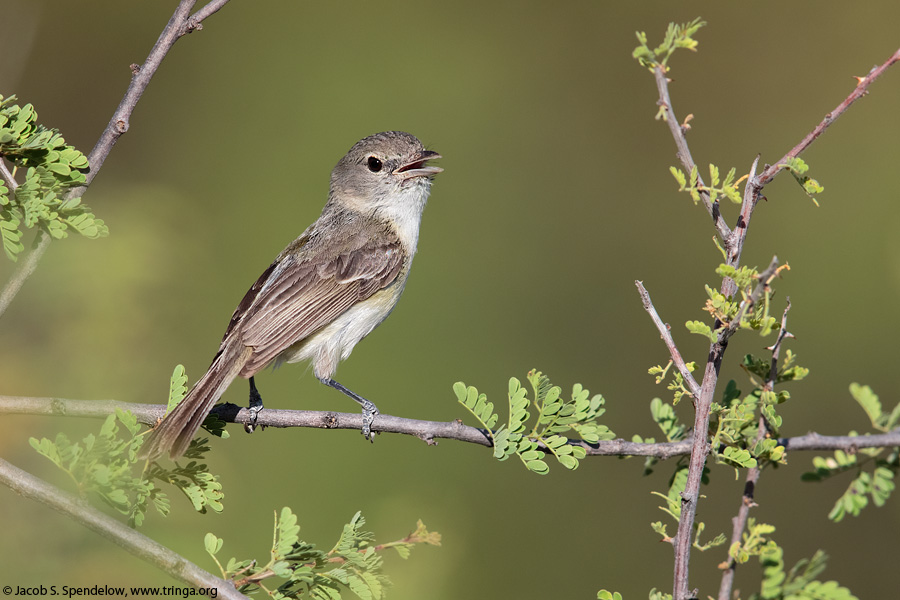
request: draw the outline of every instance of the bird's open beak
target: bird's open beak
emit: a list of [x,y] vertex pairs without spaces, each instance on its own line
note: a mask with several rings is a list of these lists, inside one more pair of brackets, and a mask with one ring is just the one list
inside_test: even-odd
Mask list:
[[443,171],[443,169],[439,167],[424,164],[430,160],[441,158],[441,155],[434,151],[424,150],[413,160],[398,167],[394,173],[404,180],[419,177],[429,177],[434,175]]

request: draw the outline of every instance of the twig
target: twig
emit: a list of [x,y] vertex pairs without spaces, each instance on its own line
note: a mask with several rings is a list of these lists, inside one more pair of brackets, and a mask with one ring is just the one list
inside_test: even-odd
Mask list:
[[[109,400],[82,400],[55,398],[0,396],[0,414],[20,414],[93,418],[104,418],[118,409],[131,411],[140,423],[155,425],[165,412],[165,405],[132,403]],[[376,419],[372,429],[380,432],[411,435],[433,445],[440,438],[491,447],[492,443],[485,430],[465,425],[458,421],[444,422],[410,419],[381,414]],[[326,411],[283,410],[267,408],[258,414],[258,425],[281,428],[298,427],[359,430],[362,416],[358,413],[342,413]],[[577,440],[570,440],[570,444],[581,445],[591,456],[640,456],[664,459],[690,454],[691,441],[652,443],[640,443],[617,439],[590,444]],[[778,443],[788,449],[807,450],[825,450],[840,449],[851,451],[867,447],[889,447],[900,446],[900,429],[892,433],[867,436],[824,436],[814,433],[795,438],[781,438]],[[250,418],[248,410],[231,404],[221,404],[211,412],[224,421],[229,423],[246,424]]]
[[[142,66],[132,68],[133,76],[128,89],[98,141],[88,156],[89,170],[85,177],[85,184],[68,191],[66,198],[81,197],[99,171],[116,142],[128,129],[131,114],[163,59],[177,40],[188,32],[187,25],[191,24],[190,30],[199,29],[201,21],[218,10],[229,0],[214,0],[190,16],[190,12],[197,0],[182,0]],[[39,229],[35,238],[34,247],[23,262],[16,270],[0,294],[0,318],[27,279],[34,271],[39,261],[48,247],[52,239]]]
[[[730,337],[739,325],[741,317],[751,308],[777,271],[767,275],[767,269],[751,296],[742,303],[737,317],[719,333],[717,341],[711,345],[699,394],[694,401],[695,415],[691,456],[686,485],[682,497],[682,509],[678,532],[674,538],[675,558],[673,595],[675,600],[684,600],[693,596],[688,588],[688,565],[690,556],[691,540],[702,473],[709,450],[708,429],[710,408],[717,383],[722,360]],[[854,102],[865,94],[870,84],[890,66],[900,60],[900,49],[884,63],[859,80],[856,89],[809,134],[777,163],[767,167],[761,175],[754,177],[758,159],[754,163],[746,183],[740,216],[733,232],[723,221],[717,203],[711,203],[708,194],[701,189],[701,199],[712,217],[718,234],[726,245],[726,264],[737,269],[749,226],[749,222],[762,190],[784,166],[786,161],[799,155],[839,117]],[[658,65],[653,70],[659,94],[659,102],[678,150],[678,157],[685,169],[692,171],[695,167],[682,127],[675,116],[669,94],[665,66]],[[725,296],[732,296],[737,292],[734,281],[725,277],[720,290]],[[714,329],[719,329],[722,324],[717,318]],[[776,258],[769,269],[777,267]],[[704,184],[698,179],[701,188]]]
[[40,502],[83,525],[118,545],[137,557],[155,566],[186,584],[199,588],[213,589],[209,596],[233,599],[246,599],[230,583],[216,577],[164,546],[85,503],[76,497],[53,486],[0,458],[0,481],[22,496]]
[[202,21],[222,8],[230,0],[213,0],[194,13],[188,20],[183,27],[179,37],[193,32],[193,31],[202,29]]
[[0,318],[4,314],[6,310],[20,290],[24,283],[34,272],[40,259],[51,242],[51,238],[41,230],[37,230],[33,248],[15,270],[0,294]]
[[0,156],[0,175],[9,191],[14,194],[18,187],[18,183],[13,176],[8,167],[5,161]]
[[644,307],[650,315],[668,349],[673,362],[687,384],[695,399],[700,393],[700,388],[686,364],[673,340],[669,326],[662,321],[653,305],[648,292],[643,285],[641,281],[634,281],[637,287]]
[[900,48],[887,61],[871,70],[866,77],[860,78],[854,91],[832,111],[826,115],[820,123],[801,141],[774,164],[767,167],[757,180],[760,188],[767,184],[784,168],[787,161],[798,156],[808,147],[857,100],[866,94],[870,85],[888,68],[900,60]]
[[[755,507],[754,494],[762,469],[758,466],[748,469],[745,481],[745,485],[738,514],[732,519],[733,527],[729,548],[739,542],[747,523],[750,508]],[[769,348],[772,353],[769,375],[764,387],[765,391],[774,391],[777,375],[777,368],[782,341],[789,337],[794,337],[786,329],[787,314],[792,306],[788,297],[787,304],[784,310],[779,333],[775,343]],[[729,557],[721,578],[718,600],[730,600],[737,563],[733,557]],[[759,415],[758,429],[754,442],[755,445],[766,436],[766,422],[764,417]]]
[[726,242],[726,248],[729,255],[727,261],[736,265],[740,263],[740,255],[748,232],[750,220],[758,201],[761,188],[755,173],[761,156],[757,155],[753,162],[745,185],[741,209],[738,219],[730,237]]
[[[666,111],[665,118],[676,144],[678,157],[686,171],[690,172],[696,167],[686,140],[683,129],[674,112],[668,89],[668,80],[665,66],[657,65],[653,70],[659,94],[658,104]],[[711,203],[709,193],[705,188],[702,178],[698,172],[698,181],[701,200],[713,220],[713,224],[720,238],[724,241],[730,240],[731,231],[721,215],[718,202]]]
[[[0,316],[2,316],[23,285],[25,281],[36,269],[37,263],[52,239],[39,229],[36,235],[34,248],[18,266],[0,294]],[[19,185],[14,176],[9,170],[5,160],[0,156],[0,174],[11,194],[15,194]]]

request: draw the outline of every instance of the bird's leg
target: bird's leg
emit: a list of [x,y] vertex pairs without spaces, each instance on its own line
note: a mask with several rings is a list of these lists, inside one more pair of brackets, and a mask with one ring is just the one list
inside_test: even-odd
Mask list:
[[254,377],[249,377],[249,404],[248,409],[250,413],[250,422],[244,425],[246,433],[252,433],[255,429],[258,417],[258,413],[264,408],[261,396],[255,385]]
[[361,431],[365,438],[373,442],[374,440],[374,433],[371,429],[374,419],[379,413],[379,411],[373,402],[355,393],[331,378],[320,380],[325,384],[344,393],[362,406],[362,412],[363,422]]

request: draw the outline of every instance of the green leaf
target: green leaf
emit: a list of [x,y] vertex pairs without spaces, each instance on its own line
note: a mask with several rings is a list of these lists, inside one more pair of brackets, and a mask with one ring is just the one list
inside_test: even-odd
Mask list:
[[170,378],[170,383],[168,397],[166,414],[170,413],[183,399],[186,395],[187,391],[186,383],[188,379],[183,365],[177,364]]
[[869,386],[856,383],[851,383],[849,388],[852,396],[868,415],[873,427],[880,429],[884,421],[882,407],[878,397]]
[[0,210],[0,237],[2,237],[3,248],[9,259],[15,262],[19,254],[24,250],[24,246],[21,242],[22,233],[18,229],[20,222],[9,209]]
[[724,448],[723,454],[721,455],[721,459],[725,462],[734,466],[746,468],[753,468],[757,466],[757,462],[755,458],[753,458],[748,450],[729,446]]
[[496,424],[499,417],[493,413],[493,403],[487,402],[486,394],[479,394],[476,388],[471,386],[467,387],[461,382],[457,382],[452,386],[459,402],[472,413],[485,429],[490,431]]
[[549,467],[545,461],[541,460],[527,460],[526,463],[526,467],[533,472],[542,475],[546,475],[549,471]]
[[211,533],[207,533],[204,539],[204,545],[207,553],[214,557],[221,549],[225,541]]
[[705,336],[713,343],[717,342],[717,337],[709,325],[697,320],[687,321],[685,325],[689,332]]

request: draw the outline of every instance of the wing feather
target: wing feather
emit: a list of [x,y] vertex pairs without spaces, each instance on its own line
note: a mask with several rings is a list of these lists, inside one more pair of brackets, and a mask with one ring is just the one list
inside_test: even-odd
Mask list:
[[324,261],[300,257],[293,253],[284,254],[268,268],[247,293],[233,315],[223,343],[232,335],[240,336],[242,344],[253,348],[253,354],[241,374],[246,377],[253,375],[274,360],[281,352],[325,326],[355,304],[370,297],[396,280],[403,267],[404,256],[398,239],[392,236],[373,240],[359,248]]

